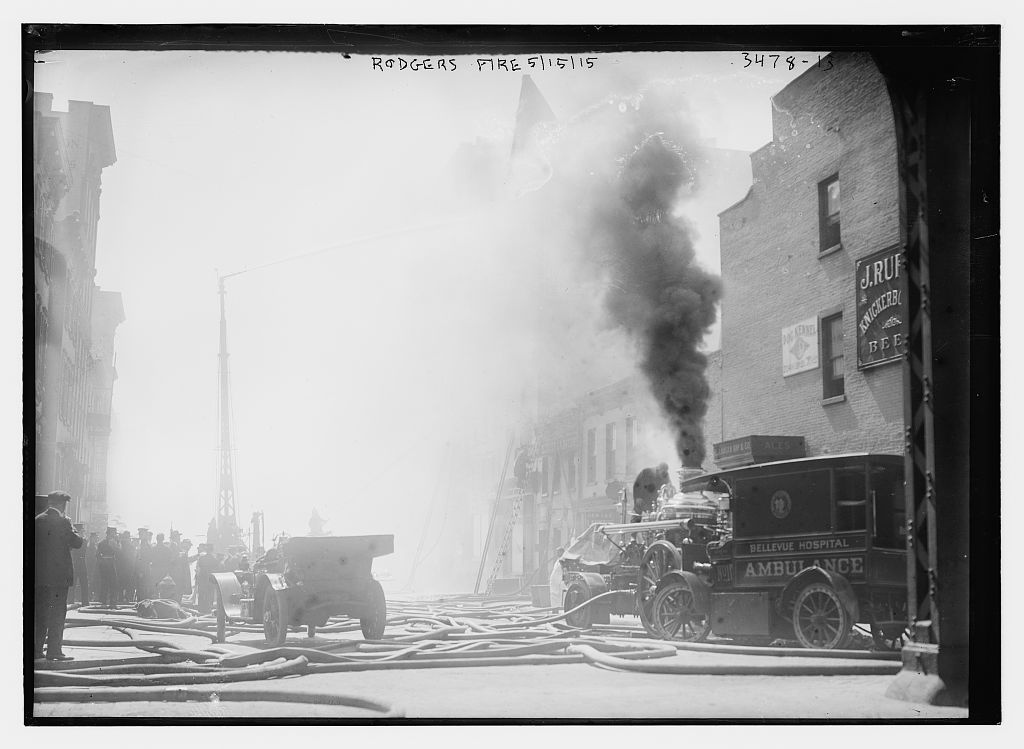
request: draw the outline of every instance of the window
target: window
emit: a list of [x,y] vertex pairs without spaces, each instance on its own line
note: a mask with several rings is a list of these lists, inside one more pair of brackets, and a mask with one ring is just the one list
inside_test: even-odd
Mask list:
[[633,417],[627,417],[625,431],[625,472],[627,478],[633,475],[636,471],[635,462],[635,458],[637,439],[637,432],[636,419]]
[[548,455],[542,458],[541,469],[541,493],[547,496],[549,489],[550,463]]
[[821,327],[822,357],[823,399],[829,399],[843,396],[845,392],[844,379],[843,326],[842,312],[828,317],[823,318]]
[[866,529],[866,477],[863,467],[836,469],[834,476],[834,493],[836,506],[835,527],[836,532],[855,531],[862,531]]
[[566,468],[567,489],[572,492],[576,487],[576,473],[578,469],[578,462],[576,453],[570,453],[568,456],[565,464]]
[[605,445],[606,449],[605,463],[606,469],[606,480],[610,480],[615,477],[616,469],[616,427],[615,423],[608,423],[606,427]]
[[899,549],[906,548],[906,521],[903,474],[902,466],[872,466],[870,482],[871,496],[874,503],[873,524],[874,545],[877,547]]
[[553,457],[553,461],[551,479],[551,494],[556,495],[560,492],[561,484],[562,460],[557,452]]
[[819,184],[819,210],[820,252],[825,252],[840,246],[840,189],[838,175],[834,175]]
[[588,484],[592,484],[596,483],[596,464],[597,460],[596,447],[596,429],[589,429],[587,433],[587,480]]

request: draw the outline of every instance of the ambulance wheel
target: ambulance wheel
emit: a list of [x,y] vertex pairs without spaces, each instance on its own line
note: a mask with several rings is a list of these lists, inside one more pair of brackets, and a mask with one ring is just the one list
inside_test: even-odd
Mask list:
[[288,631],[288,623],[290,615],[285,591],[278,591],[268,586],[264,594],[263,615],[263,629],[266,643],[273,647],[279,647],[285,644]]
[[652,623],[662,638],[694,642],[706,639],[710,631],[710,621],[707,613],[699,611],[690,586],[685,581],[675,580],[665,584],[655,597],[652,606]]
[[846,646],[851,637],[853,624],[851,617],[834,589],[826,583],[812,582],[805,587],[797,594],[794,605],[792,620],[796,637],[803,647],[815,649],[840,649]]
[[368,612],[360,620],[361,630],[365,640],[380,640],[383,636],[386,624],[387,615],[385,594],[381,585],[377,580],[372,580],[368,588]]

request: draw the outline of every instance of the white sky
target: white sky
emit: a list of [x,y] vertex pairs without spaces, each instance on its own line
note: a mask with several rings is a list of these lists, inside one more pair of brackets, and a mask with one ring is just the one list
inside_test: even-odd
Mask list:
[[[41,55],[35,90],[53,93],[56,110],[72,98],[110,106],[118,162],[104,171],[95,280],[102,288],[122,292],[127,319],[118,329],[114,419],[109,466],[109,506],[129,527],[178,528],[197,541],[216,508],[217,269],[229,273],[361,237],[388,236],[246,274],[227,280],[239,521],[244,525],[254,509],[265,511],[267,534],[304,533],[314,505],[335,533],[394,532],[398,568],[415,547],[444,442],[465,433],[469,422],[513,391],[519,363],[510,363],[510,320],[535,302],[519,293],[537,249],[512,249],[518,229],[452,195],[446,166],[460,143],[491,137],[508,147],[521,85],[520,73],[478,72],[472,58],[459,58],[457,71],[378,72],[366,57],[296,53],[62,51]],[[740,53],[602,54],[591,71],[533,71],[534,80],[559,118],[571,118],[612,95],[633,94],[658,78],[684,83],[702,135],[723,148],[753,150],[771,140],[769,97],[806,68],[744,69]],[[716,213],[744,195],[749,184],[741,184],[723,205],[695,205],[701,262],[717,270]],[[525,239],[543,227],[522,227]],[[399,235],[396,229],[433,226]]]

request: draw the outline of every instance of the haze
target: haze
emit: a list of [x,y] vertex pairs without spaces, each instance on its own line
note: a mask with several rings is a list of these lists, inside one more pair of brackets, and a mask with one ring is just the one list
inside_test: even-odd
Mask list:
[[[523,73],[478,71],[474,58],[457,57],[457,71],[373,71],[369,57],[295,53],[61,51],[39,55],[34,88],[54,95],[54,109],[66,109],[68,98],[110,106],[118,162],[103,172],[96,283],[123,296],[127,320],[118,328],[108,493],[109,513],[127,528],[177,529],[198,542],[217,508],[217,274],[252,269],[226,281],[238,519],[244,528],[252,511],[264,511],[268,543],[277,533],[304,534],[314,507],[334,534],[395,533],[396,554],[379,565],[407,575],[448,442],[456,455],[485,426],[514,414],[539,359],[559,361],[555,377],[584,391],[632,371],[635,356],[630,340],[598,319],[601,289],[583,277],[562,245],[562,229],[524,221],[506,177]],[[599,54],[594,69],[529,71],[559,121],[576,121],[614,97],[636,96],[652,85],[671,83],[685,94],[699,136],[715,148],[752,151],[770,141],[771,96],[807,68],[746,70],[740,53]],[[718,272],[717,213],[746,194],[749,168],[707,200],[696,194],[679,208],[697,230],[697,257],[708,270]],[[501,194],[489,200],[480,192],[486,177],[454,168],[456,152],[466,143],[492,154]],[[717,328],[704,345],[717,348]],[[674,452],[666,434],[666,460]]]

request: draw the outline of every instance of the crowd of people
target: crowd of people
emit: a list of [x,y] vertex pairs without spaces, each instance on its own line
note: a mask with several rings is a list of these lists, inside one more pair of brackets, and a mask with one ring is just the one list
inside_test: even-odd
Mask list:
[[147,527],[139,528],[136,536],[109,526],[102,541],[97,533],[86,534],[84,525],[73,524],[65,513],[71,496],[57,490],[47,495],[47,509],[35,517],[35,657],[41,658],[46,643],[46,657],[51,660],[65,660],[70,658],[61,652],[67,604],[112,606],[161,599],[190,604],[203,613],[210,613],[216,600],[211,574],[222,571],[248,570],[250,564],[243,546],[232,546],[225,552],[216,552],[211,544],[201,543],[196,547],[176,530],[154,535]]
[[[201,543],[196,547],[177,530],[154,534],[143,526],[134,537],[129,531],[118,532],[115,528],[107,528],[105,538],[98,541],[98,533],[90,533],[87,542],[72,552],[75,582],[69,593],[69,602],[85,604],[96,602],[105,605],[123,604],[158,598],[194,603],[204,613],[209,612],[213,602],[212,584],[209,580],[210,573],[248,569],[248,560],[243,547],[230,547],[226,553],[216,553],[210,544]],[[85,533],[80,525],[76,530]]]

